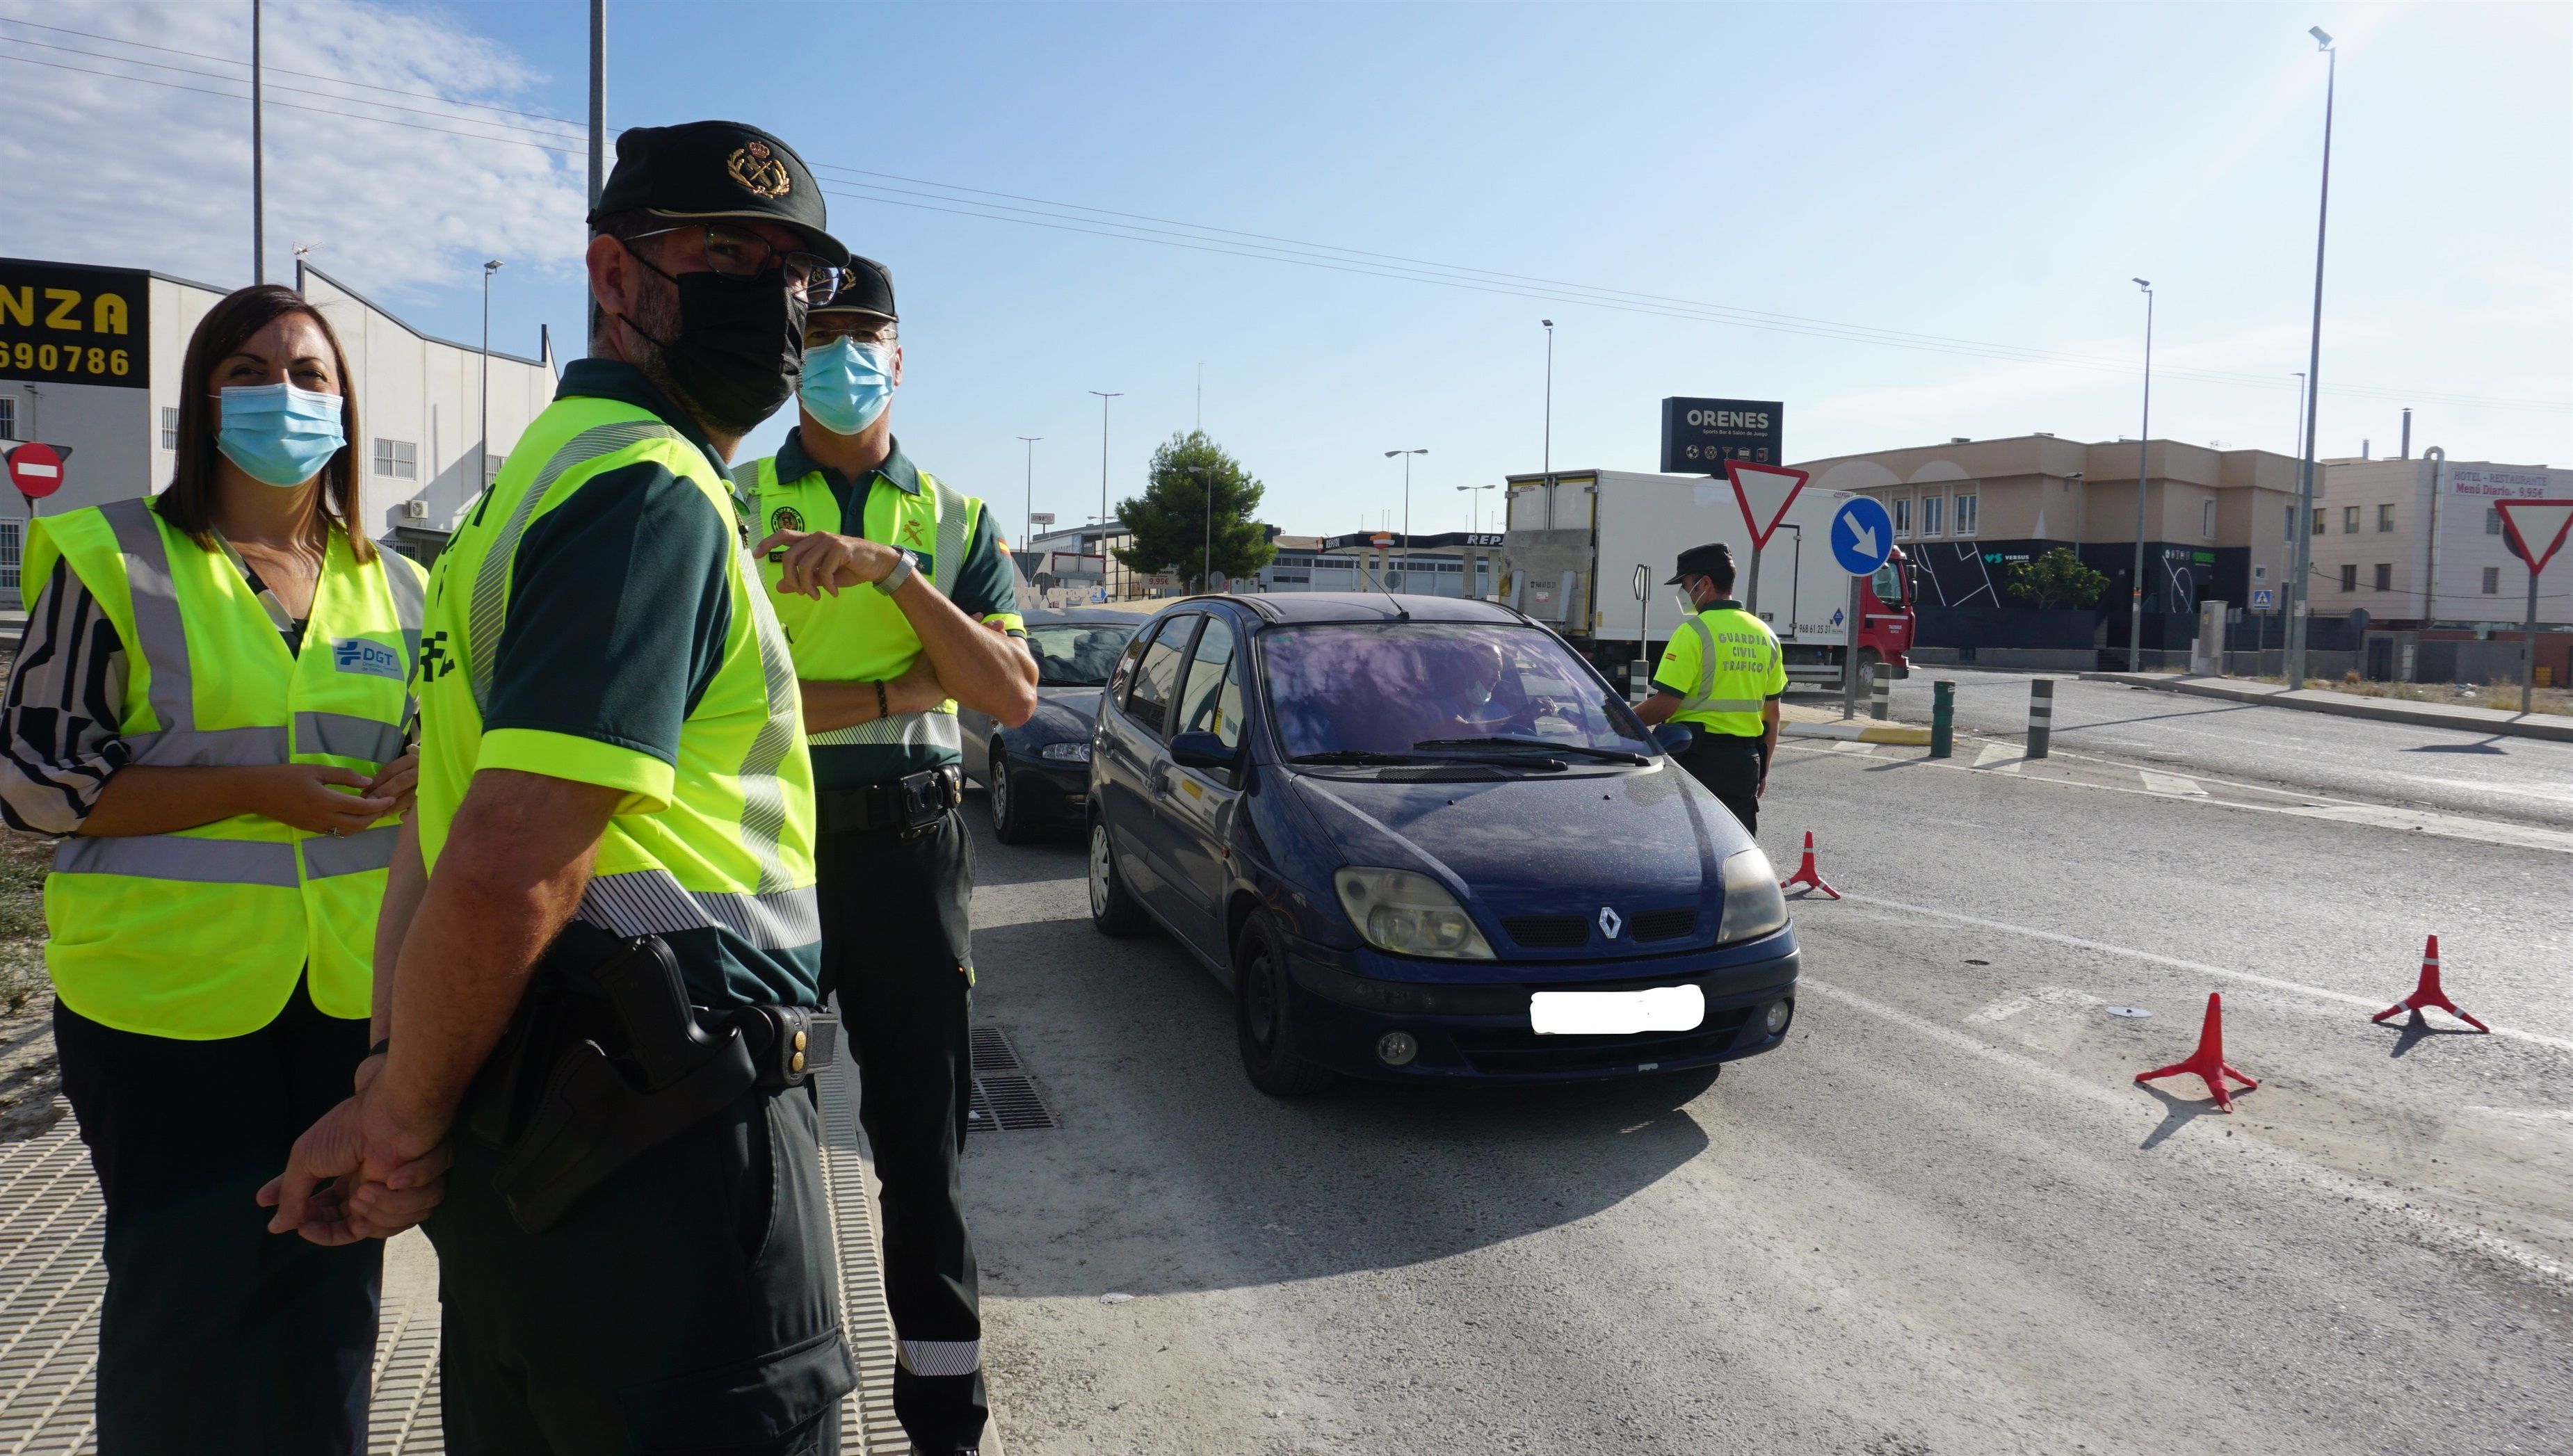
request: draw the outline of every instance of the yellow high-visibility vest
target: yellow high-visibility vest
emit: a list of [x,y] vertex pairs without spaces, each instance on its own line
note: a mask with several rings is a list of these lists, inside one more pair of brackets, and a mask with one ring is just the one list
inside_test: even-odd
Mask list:
[[[128,693],[118,731],[139,766],[329,764],[370,775],[402,752],[423,615],[424,574],[414,562],[386,551],[361,565],[344,530],[333,526],[300,651],[291,654],[275,620],[224,551],[204,549],[140,497],[33,521],[20,583],[29,608],[61,560],[97,600],[128,651]],[[233,1038],[265,1028],[286,1005],[300,975],[324,1015],[358,1020],[371,1014],[373,940],[398,827],[392,820],[344,838],[311,834],[265,816],[243,815],[171,834],[63,839],[46,886],[47,963],[61,1001],[80,1015],[125,1032],[187,1040]]]
[[1682,694],[1682,702],[1669,719],[1720,735],[1760,738],[1765,732],[1765,701],[1785,690],[1787,681],[1782,652],[1773,630],[1757,617],[1728,602],[1712,606],[1686,619],[1668,644],[1654,679],[1656,685]]

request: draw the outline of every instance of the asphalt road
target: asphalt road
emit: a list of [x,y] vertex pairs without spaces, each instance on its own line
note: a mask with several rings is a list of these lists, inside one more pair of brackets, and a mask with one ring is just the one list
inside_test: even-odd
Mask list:
[[[2573,951],[2563,914],[2573,857],[1925,764],[1916,752],[1795,749],[1774,772],[1764,840],[1783,871],[1809,828],[1846,900],[1798,907],[1808,978],[1791,1045],[1721,1076],[1479,1095],[1355,1085],[1291,1103],[1265,1098],[1238,1072],[1229,993],[1161,937],[1111,943],[1089,929],[1076,846],[979,844],[977,1020],[1007,1028],[1066,1125],[974,1138],[965,1176],[986,1273],[987,1366],[1012,1453],[1533,1452],[1770,1453],[2564,1452],[2573,1444]],[[2187,1053],[2208,991],[2224,993],[2228,1059],[2264,1084],[2220,1117],[2192,1081],[2135,1087],[2132,1075]],[[2454,997],[2506,1034],[2480,1038],[2366,1020],[2411,987],[2423,933],[2439,931]],[[2132,694],[2146,716],[2186,701]]]
[[[2053,725],[2056,749],[2345,797],[2558,827],[2573,827],[2573,744],[2342,718],[2325,714],[2217,701],[2112,683],[2084,682],[2070,674],[2046,674],[2056,679]],[[1962,730],[2018,740],[2025,733],[2031,674],[1920,669],[1893,686],[1893,713],[1908,722],[1930,720],[1933,682],[1943,675],[1957,684],[1957,726]]]

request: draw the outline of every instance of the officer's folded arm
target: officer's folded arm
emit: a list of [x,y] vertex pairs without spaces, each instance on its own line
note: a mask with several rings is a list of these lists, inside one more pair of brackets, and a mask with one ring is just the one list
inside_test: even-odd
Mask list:
[[[425,1216],[445,1163],[439,1149],[467,1086],[505,1028],[542,950],[571,918],[587,885],[598,841],[628,791],[511,769],[485,768],[475,773],[400,943],[391,992],[393,1038],[381,1073],[297,1140],[286,1171],[261,1194],[277,1210],[269,1226],[324,1241],[383,1234]],[[316,1187],[331,1179],[348,1179],[348,1191],[315,1204]]]
[[938,677],[933,664],[925,654],[902,674],[886,680],[799,680],[806,731],[816,733],[859,725],[882,717],[931,711],[953,696]]

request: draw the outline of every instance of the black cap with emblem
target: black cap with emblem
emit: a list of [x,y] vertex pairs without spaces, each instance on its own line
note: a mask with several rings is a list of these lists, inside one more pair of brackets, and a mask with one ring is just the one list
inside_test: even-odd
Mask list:
[[1729,587],[1735,573],[1733,558],[1729,546],[1721,541],[1692,547],[1680,553],[1677,559],[1677,573],[1663,584],[1676,586],[1691,576],[1707,576]]
[[810,310],[814,316],[835,313],[858,313],[872,315],[899,322],[889,270],[874,260],[853,254],[848,257],[842,285],[833,301]]
[[602,218],[637,210],[663,219],[770,221],[793,228],[808,236],[813,251],[835,267],[850,263],[850,251],[827,231],[827,208],[820,190],[800,156],[778,138],[756,127],[729,121],[703,121],[658,127],[629,128],[616,137],[617,159],[587,220],[594,228]]

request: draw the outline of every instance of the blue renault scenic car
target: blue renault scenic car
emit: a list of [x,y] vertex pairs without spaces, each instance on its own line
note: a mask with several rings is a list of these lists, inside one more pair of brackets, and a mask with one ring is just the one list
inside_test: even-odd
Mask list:
[[1296,593],[1183,598],[1148,621],[1120,659],[1098,711],[1086,808],[1091,916],[1101,933],[1126,937],[1158,924],[1233,989],[1240,1056],[1253,1084],[1276,1095],[1312,1092],[1338,1076],[1454,1082],[1606,1079],[1706,1067],[1777,1048],[1792,1024],[1800,959],[1774,869],[1734,818],[1671,758],[1686,730],[1645,730],[1616,692],[1553,633],[1505,606],[1456,599],[1375,594]]

